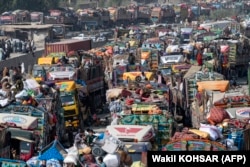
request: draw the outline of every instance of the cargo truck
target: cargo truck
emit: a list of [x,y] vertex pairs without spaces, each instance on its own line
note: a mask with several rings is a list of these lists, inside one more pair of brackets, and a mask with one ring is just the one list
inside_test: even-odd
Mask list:
[[102,25],[102,26],[106,27],[110,27],[111,25],[110,13],[109,12],[107,9],[98,9],[98,11],[101,17]]
[[102,20],[100,13],[97,11],[88,9],[84,9],[80,11],[78,15],[78,22],[81,26],[82,27],[86,30],[92,30],[96,29],[102,25],[102,21],[101,18]]
[[76,26],[77,22],[77,17],[74,16],[72,12],[72,11],[65,9],[62,8],[58,9],[53,9],[49,11],[49,15],[45,16],[44,19],[44,23],[47,24],[62,24]]
[[15,143],[13,146],[19,154],[21,159],[26,160],[30,158],[49,143],[54,140],[54,136],[57,135],[60,141],[64,140],[66,134],[65,130],[64,125],[63,109],[61,103],[60,98],[58,93],[53,93],[50,98],[37,98],[36,100],[38,104],[37,107],[28,105],[12,104],[0,109],[0,114],[2,118],[1,121],[3,123],[8,123],[8,130],[12,135],[11,137],[13,141],[12,144]]
[[62,82],[58,82],[55,84],[59,87],[60,91],[60,96],[64,110],[64,114],[65,126],[67,128],[73,128],[73,130],[75,133],[78,129],[82,120],[80,116],[79,118],[79,103],[78,92],[77,87],[75,81],[64,81]]
[[114,25],[121,26],[121,25],[125,26],[130,24],[132,20],[132,16],[131,12],[127,11],[125,7],[121,7],[115,8],[112,7],[108,8],[108,9],[110,13],[110,17]]
[[9,12],[5,12],[2,14],[1,14],[0,18],[0,22],[3,24],[12,24],[29,23],[30,21],[30,15],[28,11],[26,10],[14,10],[16,11]]
[[161,16],[162,9],[159,7],[154,7],[151,12],[151,14],[150,18],[153,23],[160,23],[161,22],[162,14]]
[[166,6],[162,6],[162,13],[161,11],[162,18],[161,22],[171,24],[169,23],[173,23],[175,22],[175,18],[176,16],[174,8],[172,6],[164,5]]
[[140,6],[138,7],[137,8],[137,22],[148,23],[150,22],[150,8],[146,6]]
[[0,113],[0,123],[4,124],[8,127],[7,130],[11,135],[10,143],[10,147],[11,153],[13,158],[18,159],[24,160],[25,161],[32,157],[35,153],[36,148],[35,144],[35,140],[34,129],[37,128],[38,124],[38,119],[35,117],[28,116],[16,114],[2,113]]
[[175,16],[176,16],[174,8],[173,8],[169,6],[164,6],[166,7],[154,7],[151,12],[151,17],[150,17],[152,22],[155,23],[173,23],[175,20]]
[[51,53],[65,52],[66,54],[70,52],[70,51],[85,50],[85,51],[90,50],[92,49],[92,45],[91,40],[75,40],[72,39],[68,40],[63,40],[59,42],[50,43],[46,43],[45,48],[45,55],[49,55]]
[[32,23],[36,23],[43,24],[44,22],[44,13],[42,12],[31,12],[30,14],[30,18]]

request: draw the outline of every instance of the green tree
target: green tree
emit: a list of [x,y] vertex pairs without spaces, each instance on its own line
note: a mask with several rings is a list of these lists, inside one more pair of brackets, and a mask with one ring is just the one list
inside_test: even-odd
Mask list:
[[46,10],[58,7],[59,3],[62,0],[0,0],[0,12],[2,13],[6,11],[16,10],[19,9],[33,11],[48,11]]

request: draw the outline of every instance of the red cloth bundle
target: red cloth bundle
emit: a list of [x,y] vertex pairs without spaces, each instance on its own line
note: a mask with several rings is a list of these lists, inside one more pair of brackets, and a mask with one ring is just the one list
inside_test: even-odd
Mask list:
[[230,117],[228,113],[222,108],[218,107],[214,107],[210,109],[210,112],[208,117],[208,121],[212,124],[214,125],[219,123],[223,122],[224,119],[230,119]]

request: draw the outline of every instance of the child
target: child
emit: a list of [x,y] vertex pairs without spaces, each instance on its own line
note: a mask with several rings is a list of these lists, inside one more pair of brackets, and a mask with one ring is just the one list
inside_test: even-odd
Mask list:
[[102,157],[98,157],[98,159],[97,159],[100,167],[106,167],[106,165],[103,161],[103,158]]

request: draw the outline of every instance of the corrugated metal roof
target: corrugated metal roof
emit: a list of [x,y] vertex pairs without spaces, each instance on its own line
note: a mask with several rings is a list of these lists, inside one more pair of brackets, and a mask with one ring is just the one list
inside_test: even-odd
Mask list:
[[47,45],[51,45],[50,44],[52,45],[59,44],[65,44],[79,42],[84,41],[88,41],[90,40],[85,40],[71,39],[65,39],[67,40],[63,40],[58,42],[52,43],[48,43]]
[[190,77],[191,76],[195,73],[201,70],[201,66],[193,66],[195,65],[191,66],[191,67],[184,76],[183,78],[185,79]]
[[54,25],[50,24],[45,24],[47,25],[2,25],[0,28],[2,30],[7,30],[8,32],[8,29],[13,29],[11,30],[20,29],[45,29],[50,28]]

